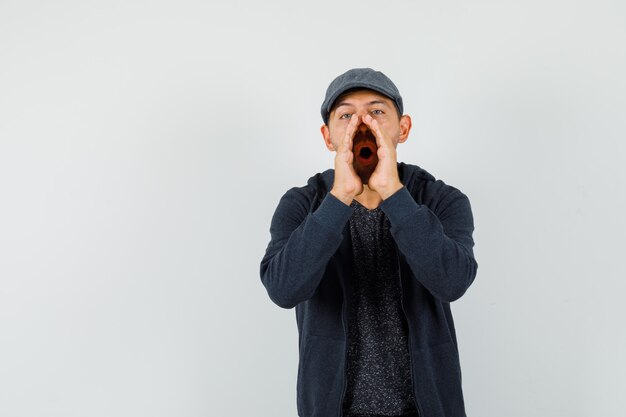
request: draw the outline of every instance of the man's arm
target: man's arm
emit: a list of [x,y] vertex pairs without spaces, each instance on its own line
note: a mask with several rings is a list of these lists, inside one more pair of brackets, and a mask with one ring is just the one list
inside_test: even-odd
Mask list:
[[457,189],[453,189],[439,201],[437,210],[439,214],[439,218],[425,205],[417,204],[405,186],[404,186],[381,203],[381,208],[389,218],[393,237],[415,276],[433,295],[445,302],[454,301],[462,296],[473,282],[477,272],[478,265],[473,254],[473,243],[472,233],[474,229],[473,220],[469,199]]
[[329,192],[314,213],[308,213],[308,198],[295,188],[286,192],[281,199],[272,219],[270,229],[271,239],[260,265],[261,280],[273,302],[282,308],[292,308],[299,303],[312,297],[323,276],[329,260],[339,247],[343,238],[342,231],[354,209],[342,202]]

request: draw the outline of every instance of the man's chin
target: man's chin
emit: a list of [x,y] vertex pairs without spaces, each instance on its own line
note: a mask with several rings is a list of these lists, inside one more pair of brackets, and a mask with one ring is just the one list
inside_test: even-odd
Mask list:
[[361,179],[363,184],[368,184],[369,179],[373,172],[375,168],[374,166],[373,168],[359,169],[355,169],[355,170],[357,174]]

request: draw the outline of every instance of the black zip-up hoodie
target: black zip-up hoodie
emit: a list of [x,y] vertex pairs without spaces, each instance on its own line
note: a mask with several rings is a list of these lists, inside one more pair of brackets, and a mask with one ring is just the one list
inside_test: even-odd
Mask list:
[[[450,303],[463,295],[475,279],[478,266],[473,254],[473,219],[469,199],[458,189],[434,178],[430,173],[415,165],[398,162],[398,171],[403,187],[379,205],[389,219],[398,255],[403,306],[409,329],[409,347],[414,395],[420,417],[466,417],[463,397],[461,372],[457,342]],[[346,384],[346,300],[352,275],[352,251],[348,221],[354,209],[329,193],[334,183],[334,170],[330,169],[310,177],[306,186],[291,188],[283,195],[273,216],[270,228],[271,239],[260,265],[260,276],[271,300],[277,305],[287,309],[295,307],[299,338],[299,362],[297,380],[297,409],[299,417],[341,417]]]

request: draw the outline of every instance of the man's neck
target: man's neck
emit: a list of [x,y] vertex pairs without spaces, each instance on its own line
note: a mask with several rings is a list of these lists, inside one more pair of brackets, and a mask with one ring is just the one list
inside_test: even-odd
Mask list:
[[370,189],[366,183],[363,186],[364,189],[362,193],[354,198],[356,200],[362,205],[368,209],[372,210],[378,207],[382,202],[382,197],[375,191]]

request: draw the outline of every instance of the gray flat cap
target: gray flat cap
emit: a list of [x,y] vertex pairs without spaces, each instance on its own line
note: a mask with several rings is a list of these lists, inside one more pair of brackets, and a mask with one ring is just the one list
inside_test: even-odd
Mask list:
[[394,83],[383,73],[369,68],[355,68],[349,70],[335,78],[331,83],[327,89],[325,99],[321,107],[321,113],[324,123],[327,124],[329,115],[332,107],[335,101],[340,95],[348,90],[356,88],[365,88],[373,90],[386,96],[392,100],[396,106],[400,115],[403,115],[403,104],[402,99],[398,90]]

